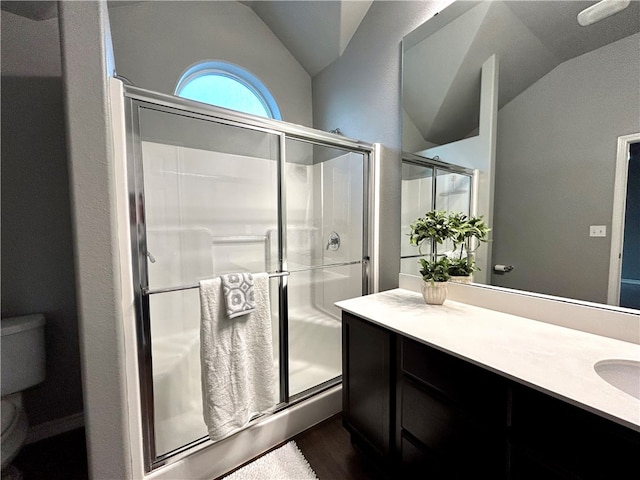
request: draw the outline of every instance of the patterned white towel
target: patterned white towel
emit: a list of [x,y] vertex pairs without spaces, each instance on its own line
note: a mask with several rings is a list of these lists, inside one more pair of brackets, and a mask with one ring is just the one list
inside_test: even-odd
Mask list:
[[253,278],[250,273],[235,273],[220,276],[222,282],[227,314],[231,319],[254,312],[255,310],[254,285]]

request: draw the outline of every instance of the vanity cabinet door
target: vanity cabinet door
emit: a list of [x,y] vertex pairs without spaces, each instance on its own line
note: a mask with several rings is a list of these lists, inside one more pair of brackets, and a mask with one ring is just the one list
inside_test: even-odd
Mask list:
[[343,317],[343,419],[345,427],[350,431],[353,441],[374,452],[377,456],[387,460],[391,459],[393,426],[392,407],[392,390],[393,380],[392,363],[394,355],[391,332],[344,312]]
[[512,459],[511,478],[519,480],[535,478],[531,473],[539,470],[546,473],[544,478],[559,479],[590,479],[597,480],[614,479],[619,480],[640,478],[640,464],[637,459],[640,452],[640,432],[630,429],[560,400],[521,385],[514,385],[512,399],[512,422],[510,440],[512,447]]

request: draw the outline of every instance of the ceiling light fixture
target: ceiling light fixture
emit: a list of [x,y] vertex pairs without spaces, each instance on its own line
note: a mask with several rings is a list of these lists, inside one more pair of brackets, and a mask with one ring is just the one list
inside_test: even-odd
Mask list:
[[578,14],[577,19],[580,26],[587,26],[597,22],[615,14],[629,6],[630,2],[629,0],[601,0],[601,1],[585,9]]

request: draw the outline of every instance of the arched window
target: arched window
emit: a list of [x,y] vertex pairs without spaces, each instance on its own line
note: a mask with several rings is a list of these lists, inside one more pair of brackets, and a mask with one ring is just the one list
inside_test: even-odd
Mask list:
[[255,76],[248,71],[234,64],[218,61],[207,61],[192,66],[182,75],[175,89],[175,95],[185,98],[268,118],[282,119],[278,106],[273,96],[263,83]]

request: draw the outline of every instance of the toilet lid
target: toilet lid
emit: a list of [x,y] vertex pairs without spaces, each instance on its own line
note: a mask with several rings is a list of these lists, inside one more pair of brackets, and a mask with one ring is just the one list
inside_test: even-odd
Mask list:
[[1,426],[2,438],[5,434],[12,426],[17,417],[17,407],[11,402],[6,401],[2,401],[1,408]]

